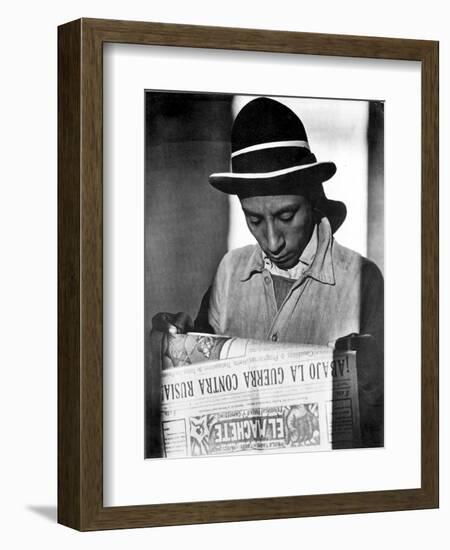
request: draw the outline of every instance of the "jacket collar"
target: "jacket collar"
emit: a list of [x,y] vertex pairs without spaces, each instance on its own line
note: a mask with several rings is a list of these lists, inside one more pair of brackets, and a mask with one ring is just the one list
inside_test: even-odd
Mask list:
[[[300,257],[299,261],[303,263],[307,269],[303,270],[303,277],[310,277],[325,284],[335,285],[335,282],[332,255],[333,236],[329,220],[324,216],[314,229],[313,234],[308,244]],[[258,244],[250,256],[246,266],[244,267],[241,282],[247,281],[254,273],[261,273],[265,268],[264,260],[265,256]]]

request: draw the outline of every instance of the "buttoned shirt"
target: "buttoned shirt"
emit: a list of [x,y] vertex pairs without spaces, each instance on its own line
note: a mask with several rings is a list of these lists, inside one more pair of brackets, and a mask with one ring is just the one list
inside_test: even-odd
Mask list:
[[328,219],[324,217],[316,226],[313,237],[301,257],[299,274],[280,307],[277,307],[270,269],[259,246],[251,245],[232,250],[225,255],[218,268],[209,298],[208,321],[215,333],[234,336],[285,342],[326,345],[352,332],[373,334],[381,346],[383,341],[383,278],[377,266],[365,257],[341,245],[334,239]]

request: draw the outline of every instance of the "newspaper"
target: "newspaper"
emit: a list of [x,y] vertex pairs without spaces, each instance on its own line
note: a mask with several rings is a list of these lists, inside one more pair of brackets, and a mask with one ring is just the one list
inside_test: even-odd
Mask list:
[[169,335],[162,358],[161,393],[161,422],[163,457],[184,457],[229,454],[320,451],[336,448],[357,447],[360,441],[359,426],[359,411],[355,352],[337,352],[331,347],[273,343],[212,335],[191,333],[186,335]]

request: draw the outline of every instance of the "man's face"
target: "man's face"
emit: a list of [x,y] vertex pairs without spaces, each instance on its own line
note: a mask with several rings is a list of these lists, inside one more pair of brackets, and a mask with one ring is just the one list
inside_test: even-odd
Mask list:
[[288,269],[296,265],[304,249],[310,240],[313,228],[313,220],[311,204],[305,197],[298,195],[277,195],[273,196],[263,196],[240,198],[242,208],[246,217],[247,225],[263,251],[272,262],[281,269]]

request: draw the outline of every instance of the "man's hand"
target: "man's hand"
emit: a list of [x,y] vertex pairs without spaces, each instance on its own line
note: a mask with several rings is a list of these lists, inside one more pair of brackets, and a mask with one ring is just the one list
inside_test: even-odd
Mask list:
[[379,374],[382,374],[383,364],[382,358],[375,339],[371,334],[363,334],[351,333],[335,341],[335,351],[357,351],[357,359],[358,381],[360,389],[368,391],[377,389],[380,390],[379,386],[382,381]]
[[373,336],[369,334],[351,333],[343,337],[337,339],[334,346],[336,351],[360,351],[364,352],[366,351],[373,350],[375,346],[375,340]]
[[152,319],[152,330],[171,334],[184,334],[193,330],[193,322],[190,316],[182,311],[175,314],[164,312],[156,314]]
[[373,335],[352,333],[337,340],[335,344],[335,351],[357,351],[357,370],[359,397],[361,436],[363,446],[379,446],[383,444],[384,404],[384,385],[383,352]]

